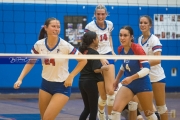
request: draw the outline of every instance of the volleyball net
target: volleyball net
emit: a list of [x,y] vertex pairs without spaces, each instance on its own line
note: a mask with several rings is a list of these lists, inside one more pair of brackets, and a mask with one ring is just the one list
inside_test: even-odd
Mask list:
[[[175,71],[176,77],[179,72],[178,69],[180,69],[179,63],[180,47],[180,6],[180,0],[0,0],[0,63],[4,70],[8,68],[6,65],[3,66],[2,64],[24,64],[31,58],[47,58],[51,57],[53,58],[76,59],[115,59],[118,61],[124,59],[137,59],[135,60],[146,59],[153,60],[158,59],[162,60],[162,65],[165,70],[168,80],[172,78],[174,74],[170,75],[171,71]],[[30,54],[31,49],[37,40],[42,25],[44,25],[45,20],[50,17],[54,17],[60,20],[61,26],[61,31],[59,36],[77,48],[80,46],[82,37],[84,32],[85,25],[93,20],[94,12],[95,8],[98,4],[102,4],[106,6],[108,13],[107,19],[113,22],[114,28],[112,32],[113,45],[116,55],[109,56],[109,55],[65,55],[60,56],[54,55],[34,55]],[[142,34],[139,28],[139,18],[143,15],[149,15],[153,21],[153,25],[150,31],[159,38],[162,45],[162,56],[126,56],[118,55],[117,49],[120,44],[119,39],[119,31],[122,26],[127,25],[132,26],[134,33],[135,43],[137,43],[138,37]],[[180,85],[178,77],[172,79],[176,79],[177,84],[175,85]],[[119,67],[119,64],[115,66]],[[118,71],[118,67],[116,71]]]

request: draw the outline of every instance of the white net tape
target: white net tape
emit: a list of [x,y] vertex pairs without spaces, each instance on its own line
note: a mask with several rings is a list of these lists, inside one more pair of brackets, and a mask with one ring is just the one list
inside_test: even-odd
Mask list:
[[41,55],[37,54],[0,54],[0,58],[7,57],[5,58],[10,57],[20,57],[37,58],[53,58],[70,59],[112,59],[121,60],[125,59],[134,60],[145,60],[143,59],[150,60],[180,60],[180,56],[163,56],[165,55],[159,56],[143,55],[56,55],[58,54],[51,55],[53,54],[49,55],[45,55],[47,54],[42,55],[41,53]]

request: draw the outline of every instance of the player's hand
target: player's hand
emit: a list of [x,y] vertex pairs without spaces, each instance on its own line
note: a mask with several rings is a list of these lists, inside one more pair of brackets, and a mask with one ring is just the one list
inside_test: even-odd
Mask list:
[[113,84],[114,91],[115,90],[119,89],[118,88],[118,83],[119,83],[116,79]]
[[65,80],[64,85],[66,87],[72,86],[73,78],[75,78],[69,75],[67,79]]
[[99,60],[101,61],[102,65],[108,65],[109,64],[108,60],[104,59]]
[[17,80],[14,85],[14,89],[19,89],[21,84],[22,84],[22,80]]
[[109,71],[107,70],[109,70],[109,66],[105,65],[104,65],[100,68],[103,70]]
[[130,84],[132,81],[131,77],[128,77],[124,78],[121,82],[121,84],[126,85]]

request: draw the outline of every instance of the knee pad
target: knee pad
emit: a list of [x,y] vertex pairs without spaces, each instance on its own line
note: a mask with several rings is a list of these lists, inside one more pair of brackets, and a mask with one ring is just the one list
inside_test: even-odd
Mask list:
[[153,114],[147,117],[146,116],[147,120],[158,120],[156,115],[155,114],[154,112]]
[[101,106],[105,106],[106,104],[106,100],[103,100],[99,95],[98,104]]
[[120,120],[121,118],[121,113],[116,111],[112,111],[111,114],[111,120]]
[[166,104],[162,106],[157,106],[157,110],[159,114],[163,114],[166,113],[167,109]]
[[138,104],[139,103],[131,101],[128,103],[128,107],[129,111],[133,111],[137,110]]
[[115,98],[115,94],[111,95],[107,95],[107,105],[109,106],[113,106]]

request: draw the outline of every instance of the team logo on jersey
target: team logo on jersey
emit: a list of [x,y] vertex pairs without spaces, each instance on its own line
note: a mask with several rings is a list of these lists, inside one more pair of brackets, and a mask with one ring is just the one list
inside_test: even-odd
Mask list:
[[145,46],[148,47],[150,45],[148,44]]
[[59,53],[59,51],[61,50],[57,49],[57,53]]
[[129,63],[131,61],[127,59],[126,60],[125,58],[124,63]]

